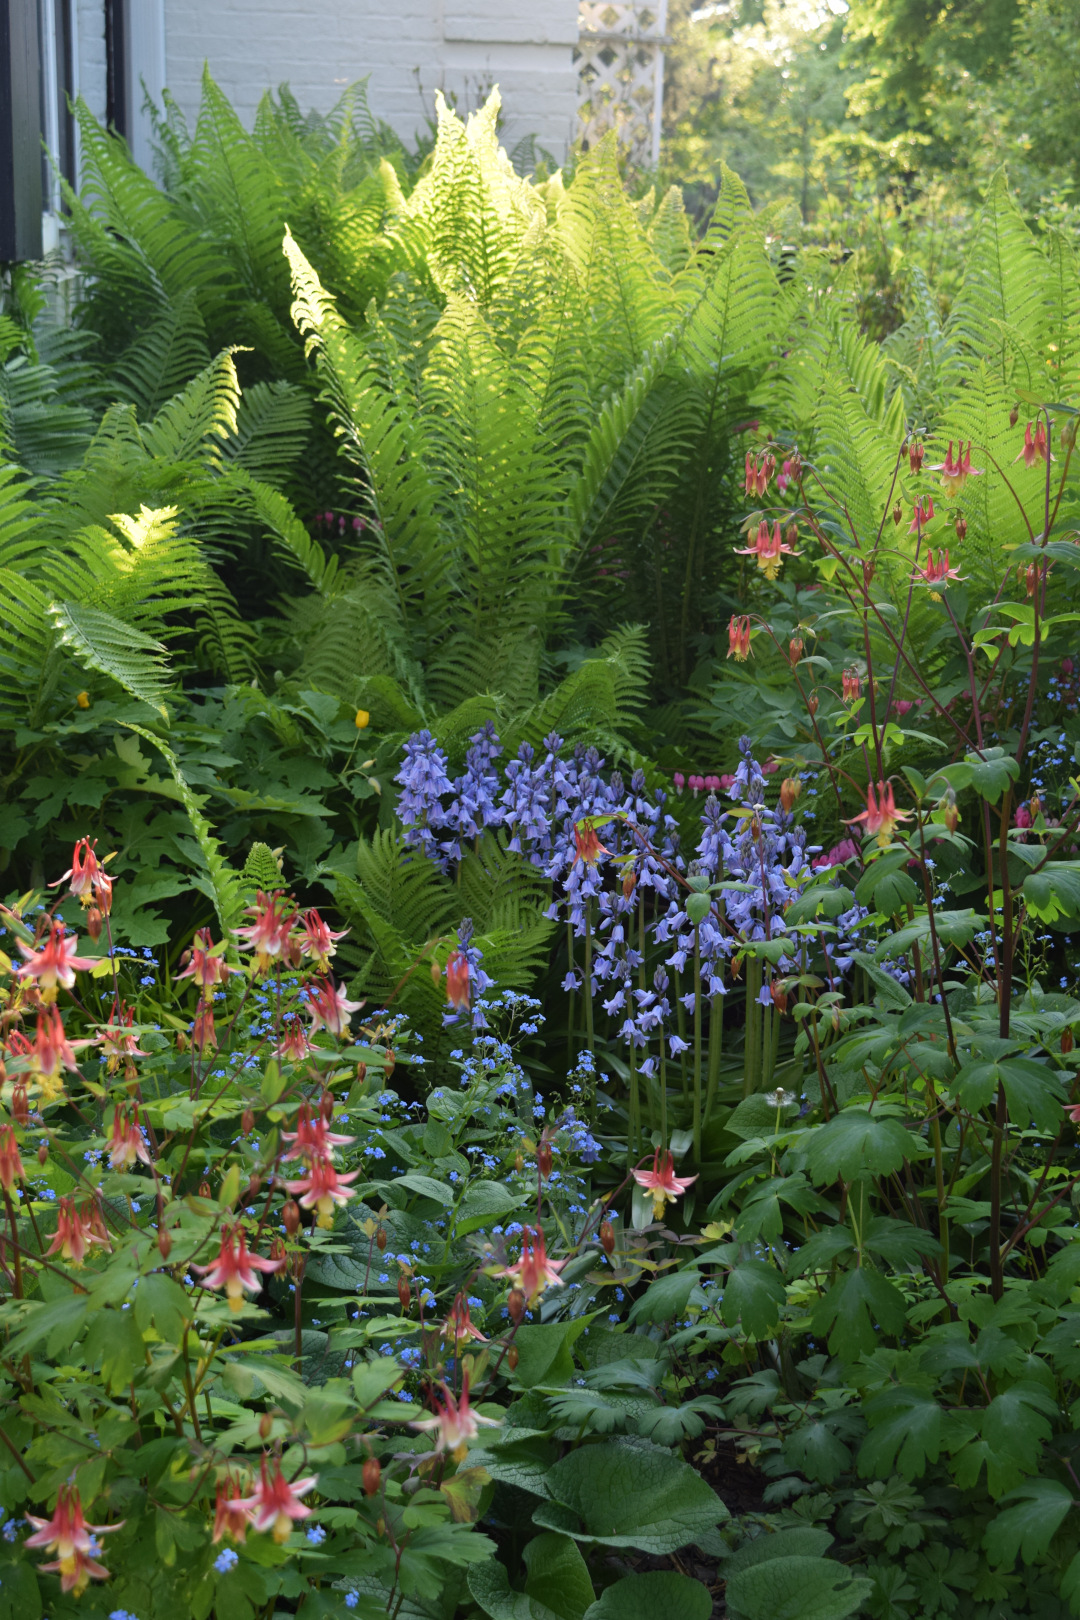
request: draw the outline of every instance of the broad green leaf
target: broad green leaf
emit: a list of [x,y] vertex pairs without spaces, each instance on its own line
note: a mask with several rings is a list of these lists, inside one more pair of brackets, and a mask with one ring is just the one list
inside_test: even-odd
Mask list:
[[898,1335],[906,1323],[907,1306],[900,1291],[882,1275],[866,1266],[861,1266],[843,1274],[814,1309],[811,1319],[815,1333],[828,1334],[829,1350],[847,1361],[853,1361],[863,1354],[870,1354],[878,1343],[882,1334]]
[[0,1566],[0,1620],[41,1620],[43,1607],[34,1565],[27,1558],[15,1563],[6,1563]]
[[139,1328],[144,1334],[152,1325],[164,1341],[178,1343],[185,1323],[191,1320],[193,1312],[189,1295],[168,1274],[156,1272],[142,1277],[135,1293],[133,1310]]
[[545,1532],[528,1542],[523,1553],[526,1569],[525,1591],[532,1598],[541,1602],[561,1620],[580,1620],[593,1603],[595,1593],[585,1562],[576,1541],[566,1536]]
[[729,1614],[739,1620],[843,1620],[857,1610],[873,1588],[870,1581],[853,1577],[841,1564],[829,1559],[804,1556],[791,1556],[769,1559],[731,1575],[725,1588]]
[[884,1479],[896,1472],[909,1482],[920,1476],[928,1464],[936,1463],[946,1445],[947,1427],[946,1414],[929,1392],[901,1386],[881,1390],[864,1403],[863,1412],[871,1429],[858,1454],[859,1472]]
[[806,1150],[811,1177],[817,1184],[826,1185],[840,1178],[846,1181],[876,1177],[893,1173],[901,1168],[906,1158],[915,1157],[916,1143],[897,1119],[855,1107],[844,1110],[827,1123],[810,1132]]
[[1013,1124],[1025,1128],[1033,1122],[1038,1129],[1055,1133],[1058,1127],[1065,1095],[1062,1077],[1047,1065],[1023,1057],[1012,1057],[996,1062],[980,1062],[965,1064],[958,1073],[953,1088],[953,1097],[972,1113],[988,1106],[995,1096],[999,1084],[1003,1087]]
[[570,1348],[592,1319],[592,1313],[571,1321],[542,1324],[527,1324],[519,1328],[515,1341],[519,1354],[518,1364],[512,1377],[519,1388],[530,1389],[541,1384],[558,1385],[567,1383],[574,1372]]
[[1009,784],[1020,777],[1020,764],[1000,748],[985,750],[985,757],[981,759],[976,755],[970,754],[965,757],[965,762],[970,768],[970,784],[980,796],[995,805]]
[[828,1420],[814,1419],[794,1425],[784,1442],[783,1451],[785,1460],[811,1480],[826,1484],[834,1482],[851,1464],[851,1453]]
[[983,1536],[983,1545],[992,1564],[1012,1566],[1019,1554],[1025,1564],[1034,1563],[1045,1554],[1056,1531],[1073,1505],[1073,1495],[1062,1483],[1052,1479],[1034,1478],[1001,1497],[1002,1509],[991,1522]]
[[744,1334],[757,1338],[763,1338],[776,1327],[786,1300],[786,1289],[782,1278],[776,1269],[756,1260],[746,1260],[735,1266],[725,1279],[721,1307],[723,1320],[730,1326],[741,1325]]
[[458,1212],[455,1224],[459,1236],[465,1236],[486,1226],[490,1223],[502,1220],[522,1204],[523,1198],[498,1181],[479,1181],[469,1187]]
[[1080,867],[1076,863],[1050,862],[1039,871],[1030,873],[1024,879],[1022,889],[1023,898],[1029,912],[1040,921],[1053,924],[1064,918],[1075,918],[1080,909]]
[[586,1612],[584,1620],[708,1620],[713,1611],[712,1597],[707,1587],[685,1575],[674,1571],[654,1571],[626,1577],[609,1586],[598,1600]]
[[642,1322],[668,1322],[682,1315],[692,1303],[701,1309],[705,1303],[705,1297],[700,1288],[700,1276],[696,1269],[688,1268],[654,1278],[632,1307],[628,1319],[631,1324]]
[[1023,1380],[994,1397],[983,1416],[982,1437],[988,1450],[988,1486],[992,1496],[999,1497],[1018,1483],[1022,1475],[1036,1472],[1038,1466],[1042,1444],[1051,1437],[1052,1429],[1048,1419],[1059,1417],[1058,1404],[1042,1385]]
[[423,1197],[447,1206],[452,1206],[456,1201],[456,1195],[453,1188],[447,1183],[418,1172],[411,1171],[393,1178],[389,1185],[395,1187],[402,1187]]
[[730,1516],[722,1501],[693,1468],[666,1449],[626,1437],[582,1446],[559,1461],[548,1471],[546,1483],[553,1499],[538,1506],[533,1522],[583,1540],[659,1554],[673,1552],[693,1542]]

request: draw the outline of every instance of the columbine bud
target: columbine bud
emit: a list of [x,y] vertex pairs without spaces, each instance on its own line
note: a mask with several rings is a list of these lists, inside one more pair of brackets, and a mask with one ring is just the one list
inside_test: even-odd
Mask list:
[[365,1082],[367,1074],[367,1065],[363,1062],[359,1062],[356,1067],[355,1078],[356,1082],[361,1085]]
[[271,1242],[269,1254],[271,1259],[279,1263],[283,1261],[287,1258],[287,1253],[283,1239],[276,1233]]
[[964,541],[967,531],[967,523],[962,513],[958,511],[955,522],[955,530],[958,541]]
[[208,1180],[205,1177],[201,1182],[199,1188],[199,1196],[207,1199],[212,1196],[212,1190]]
[[300,1227],[301,1219],[301,1214],[299,1206],[296,1201],[290,1198],[284,1204],[282,1210],[282,1221],[288,1234],[293,1237]]
[[11,1108],[13,1117],[19,1125],[26,1127],[29,1122],[30,1113],[26,1086],[24,1082],[18,1082],[13,1088]]
[[1041,801],[1037,793],[1032,795],[1029,806],[1032,824],[1042,812]]
[[381,1538],[386,1535],[386,1526],[385,1519],[381,1517],[376,1521],[376,1532],[378,1537]]
[[46,1140],[42,1140],[37,1151],[37,1156],[39,1164],[43,1166],[47,1163],[49,1151],[48,1143]]
[[944,823],[950,833],[955,832],[959,821],[959,813],[957,805],[955,791],[951,788],[946,790],[940,805],[942,810]]
[[787,813],[791,813],[802,790],[802,783],[800,779],[788,777],[781,784],[779,797],[782,808]]
[[385,1077],[388,1081],[393,1074],[396,1063],[396,1058],[392,1049],[387,1049],[385,1056]]
[[188,1036],[185,1031],[181,1030],[176,1032],[175,1042],[177,1050],[181,1055],[187,1051],[189,1043]]
[[788,1005],[788,994],[778,981],[773,980],[769,987],[773,1003],[778,1012],[782,1015],[786,1013]]
[[243,1205],[247,1205],[253,1202],[260,1192],[262,1184],[262,1178],[257,1174],[252,1174],[247,1186],[241,1194],[239,1202]]
[[320,1104],[320,1112],[324,1122],[328,1125],[332,1122],[334,1113],[334,1101],[333,1094],[328,1090],[324,1090],[321,1097]]
[[519,1324],[524,1317],[525,1305],[525,1296],[522,1290],[515,1288],[510,1291],[507,1301],[508,1312],[512,1321]]
[[511,1372],[515,1370],[519,1361],[519,1352],[517,1344],[512,1344],[507,1353],[507,1364]]
[[241,1128],[244,1136],[250,1136],[254,1129],[255,1118],[253,1109],[249,1106],[244,1109],[241,1118]]
[[550,1144],[542,1141],[538,1147],[537,1156],[537,1162],[541,1177],[546,1180],[552,1171],[552,1152]]
[[376,1236],[376,1246],[380,1252],[385,1252],[387,1245],[387,1236],[386,1229],[380,1226]]
[[892,513],[894,524],[898,526],[901,522],[903,517],[903,508],[901,502],[897,500]]
[[811,692],[806,700],[809,713],[811,717],[815,716],[819,705],[819,698],[816,692]]
[[1066,1055],[1074,1049],[1074,1037],[1071,1028],[1066,1027],[1062,1032],[1060,1039],[1060,1049],[1062,1054]]
[[909,464],[912,474],[916,474],[921,471],[924,455],[924,448],[915,438],[909,442],[908,449]]
[[159,1226],[157,1238],[157,1246],[162,1259],[167,1262],[171,1252],[172,1244],[171,1235],[167,1229]]
[[803,638],[800,636],[796,636],[790,639],[788,653],[789,661],[794,668],[802,658],[804,653],[805,645]]
[[784,538],[786,544],[794,548],[798,540],[798,528],[796,523],[792,522],[787,527]]
[[613,1253],[615,1246],[615,1235],[611,1221],[606,1219],[601,1222],[599,1229],[599,1239],[604,1252],[609,1256]]
[[433,984],[438,988],[440,986],[442,978],[442,969],[438,961],[433,958],[430,970]]
[[629,899],[633,893],[637,882],[637,876],[631,868],[627,868],[624,872],[622,886],[624,898]]
[[264,1413],[261,1415],[258,1427],[259,1429],[260,1438],[264,1440],[268,1439],[272,1431],[272,1419],[269,1413]]
[[398,1297],[403,1314],[408,1314],[412,1301],[412,1295],[408,1277],[402,1272],[398,1278],[397,1289]]
[[1015,404],[1009,415],[1009,423],[1011,428],[1015,428],[1019,415],[1019,408]]
[[95,942],[100,938],[103,927],[103,917],[99,908],[93,905],[87,911],[86,920],[87,932]]
[[522,1172],[524,1168],[524,1158],[521,1152],[518,1152],[515,1157],[515,1168],[518,1173]]
[[375,1495],[379,1491],[381,1480],[381,1465],[377,1458],[369,1456],[365,1461],[362,1468],[362,1481],[365,1494],[369,1498]]

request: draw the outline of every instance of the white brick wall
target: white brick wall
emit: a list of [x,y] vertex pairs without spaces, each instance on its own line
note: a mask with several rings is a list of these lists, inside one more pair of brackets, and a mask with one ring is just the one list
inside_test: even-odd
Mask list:
[[106,108],[106,61],[104,7],[101,0],[77,0],[74,12],[75,29],[74,52],[76,60],[75,87],[83,97],[94,116],[103,122]]

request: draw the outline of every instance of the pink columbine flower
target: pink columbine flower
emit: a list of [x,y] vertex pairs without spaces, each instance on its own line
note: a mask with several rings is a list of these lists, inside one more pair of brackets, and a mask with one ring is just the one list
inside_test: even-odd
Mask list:
[[1030,420],[1026,425],[1023,447],[1014,461],[1023,459],[1026,467],[1030,468],[1039,460],[1052,462],[1056,459],[1049,453],[1048,439],[1044,421],[1040,418],[1037,423],[1033,437],[1033,425]]
[[266,972],[276,960],[287,955],[294,913],[291,900],[279,890],[270,896],[258,889],[256,903],[246,908],[254,913],[254,922],[236,930],[238,936],[246,940],[255,953],[255,972],[260,973]]
[[863,823],[865,831],[876,836],[878,847],[885,850],[891,841],[893,829],[896,824],[910,819],[910,812],[897,811],[891,782],[879,782],[877,798],[872,781],[867,788],[867,807],[853,818],[845,818],[849,825]]
[[934,518],[935,514],[932,496],[921,499],[916,499],[913,510],[913,517],[907,532],[911,534],[917,534]]
[[330,958],[336,954],[336,942],[347,935],[350,930],[332,931],[321,917],[318,909],[312,908],[305,913],[302,922],[302,934],[300,942],[301,954],[312,959],[319,970],[325,973],[328,969]]
[[293,1062],[303,1062],[315,1048],[299,1018],[294,1014],[288,1014],[283,1021],[283,1033],[276,1052],[277,1058]]
[[137,1036],[133,1033],[134,1010],[125,1003],[114,999],[109,1021],[99,1038],[101,1046],[107,1060],[106,1067],[108,1073],[113,1074],[132,1057],[147,1055],[145,1051],[137,1046]]
[[25,1172],[21,1159],[14,1128],[8,1124],[0,1127],[0,1184],[5,1194],[10,1194],[16,1181],[25,1181]]
[[245,1498],[240,1495],[240,1484],[228,1473],[224,1480],[218,1480],[215,1495],[215,1515],[212,1540],[215,1544],[227,1536],[238,1542],[244,1542],[250,1521],[251,1513],[256,1501],[255,1497]]
[[974,469],[971,465],[971,444],[969,440],[966,452],[960,440],[955,461],[953,455],[953,441],[950,440],[947,454],[944,462],[931,468],[942,475],[942,485],[947,497],[952,498],[960,492],[968,477],[982,476],[982,469]]
[[186,968],[176,976],[177,982],[190,976],[200,988],[204,999],[209,1000],[213,989],[217,984],[225,982],[231,970],[224,959],[223,953],[226,948],[224,942],[214,945],[208,927],[197,931],[191,949],[191,958]]
[[470,1308],[467,1296],[460,1291],[456,1296],[452,1307],[443,1325],[442,1336],[458,1350],[465,1341],[474,1340],[484,1343],[490,1342],[471,1322]]
[[50,1245],[45,1251],[47,1257],[58,1252],[76,1268],[81,1268],[92,1244],[98,1244],[107,1248],[112,1248],[99,1215],[94,1219],[95,1210],[90,1216],[77,1212],[73,1196],[60,1197],[58,1208],[58,1227]]
[[308,990],[307,1009],[311,1018],[311,1034],[320,1028],[325,1028],[331,1035],[340,1036],[348,1033],[351,1014],[364,1006],[364,1000],[352,1001],[348,999],[344,985],[335,986],[328,977]]
[[54,1002],[42,1008],[39,1014],[31,1060],[32,1067],[40,1078],[44,1092],[55,1092],[59,1090],[62,1070],[76,1071],[75,1048],[93,1045],[92,1041],[85,1039],[73,1043],[67,1038],[59,1008]]
[[933,551],[928,548],[925,562],[921,568],[914,569],[912,576],[913,581],[927,584],[933,587],[953,581],[958,581],[962,578],[958,568],[950,567],[948,548],[941,549],[936,560]]
[[317,1211],[316,1224],[321,1228],[332,1228],[335,1206],[347,1203],[357,1193],[348,1185],[360,1175],[359,1169],[340,1175],[331,1161],[325,1157],[312,1160],[305,1176],[287,1183],[287,1189],[291,1194],[300,1195],[300,1203],[303,1208]]
[[[767,520],[763,518],[759,524],[754,543],[746,548],[736,548],[736,554],[755,556],[758,569],[764,573],[767,580],[775,581],[786,555],[796,556],[801,555],[782,536],[779,520],[775,520],[771,531]],[[794,533],[794,528],[788,532]]]
[[1067,1112],[1070,1121],[1075,1124],[1080,1124],[1080,1104],[1071,1107]]
[[92,969],[96,964],[93,959],[82,959],[76,955],[77,937],[66,934],[63,922],[53,919],[48,938],[43,946],[37,947],[18,941],[19,950],[26,959],[17,971],[21,977],[34,979],[46,1002],[55,1001],[58,988],[70,989],[74,984],[75,971]]
[[111,908],[112,881],[103,864],[96,856],[96,842],[82,837],[74,846],[71,868],[49,887],[57,887],[69,881],[68,895],[79,899],[84,909],[96,903],[101,912],[108,914]]
[[248,1254],[245,1234],[242,1225],[223,1231],[218,1258],[209,1266],[191,1267],[204,1275],[204,1286],[213,1289],[224,1288],[231,1312],[238,1313],[244,1305],[244,1291],[258,1292],[262,1286],[256,1272],[277,1272],[285,1262]]
[[126,1106],[120,1103],[114,1111],[108,1152],[111,1167],[118,1172],[128,1171],[138,1159],[150,1166],[151,1160],[143,1135],[139,1117],[139,1104],[135,1102],[130,1115]]
[[304,1506],[299,1499],[317,1485],[317,1475],[289,1483],[283,1476],[280,1459],[275,1459],[273,1475],[268,1473],[268,1458],[263,1454],[260,1478],[252,1498],[251,1517],[253,1528],[257,1531],[271,1530],[273,1539],[279,1546],[288,1539],[294,1522],[308,1517],[312,1509]]
[[749,616],[740,617],[733,615],[729,623],[729,646],[727,654],[728,659],[734,657],[737,662],[745,662],[751,654],[751,624]]
[[92,1560],[91,1553],[95,1550],[92,1538],[118,1530],[125,1521],[110,1525],[87,1525],[84,1520],[80,1495],[75,1485],[65,1484],[60,1487],[55,1510],[50,1519],[43,1519],[27,1513],[28,1522],[35,1527],[34,1533],[27,1537],[24,1545],[29,1548],[43,1548],[59,1555],[54,1562],[39,1566],[43,1571],[58,1572],[61,1577],[61,1590],[80,1596],[90,1581],[108,1579],[110,1571]]
[[356,1138],[331,1132],[327,1122],[319,1111],[312,1115],[310,1103],[305,1101],[299,1110],[296,1132],[282,1132],[283,1140],[294,1144],[283,1156],[284,1161],[299,1159],[309,1161],[321,1158],[332,1158],[334,1149],[338,1146],[351,1144]]
[[543,1230],[539,1225],[535,1228],[525,1225],[522,1232],[522,1255],[516,1264],[499,1270],[495,1275],[508,1278],[521,1289],[530,1305],[549,1286],[564,1286],[559,1273],[567,1261],[552,1261],[548,1258]]
[[435,1450],[450,1451],[460,1462],[467,1450],[468,1442],[477,1437],[480,1425],[498,1426],[498,1420],[488,1418],[473,1410],[469,1398],[469,1379],[467,1371],[463,1376],[461,1395],[457,1400],[446,1383],[439,1384],[443,1394],[442,1400],[436,1402],[434,1414],[423,1419],[411,1421],[410,1426],[419,1431],[436,1433]]
[[670,1149],[662,1155],[658,1148],[654,1155],[654,1162],[651,1170],[635,1169],[633,1174],[635,1181],[652,1197],[654,1220],[663,1219],[666,1204],[675,1202],[698,1177],[694,1176],[683,1178],[676,1177],[674,1173],[674,1158]]

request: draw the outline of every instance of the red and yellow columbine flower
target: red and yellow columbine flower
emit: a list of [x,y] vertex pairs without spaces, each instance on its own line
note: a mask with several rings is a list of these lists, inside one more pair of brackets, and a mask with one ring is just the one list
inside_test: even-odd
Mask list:
[[96,842],[83,838],[76,842],[73,853],[72,866],[62,877],[48,886],[53,887],[69,882],[68,894],[79,899],[84,909],[94,905],[104,914],[108,914],[111,908],[112,881],[103,864],[96,856]]
[[452,1008],[461,1011],[467,1011],[470,1004],[470,970],[468,958],[459,948],[451,951],[446,964],[445,976],[447,1001]]
[[576,856],[576,861],[581,861],[587,866],[596,866],[600,856],[611,852],[601,842],[596,828],[588,817],[574,824],[573,832]]
[[336,942],[347,935],[350,930],[331,931],[317,909],[311,908],[303,916],[300,943],[301,955],[311,958],[318,969],[324,973],[328,970],[330,958],[336,954]]
[[771,531],[767,520],[761,519],[753,545],[743,548],[736,548],[736,554],[755,556],[758,568],[770,582],[775,580],[781,568],[784,556],[796,556],[800,555],[782,534],[779,521],[774,521]]
[[651,1170],[635,1169],[633,1173],[634,1179],[652,1197],[654,1220],[663,1219],[666,1204],[675,1202],[698,1177],[681,1178],[674,1176],[674,1154],[668,1149],[662,1156],[659,1148],[654,1155],[654,1162]]
[[151,1161],[142,1132],[139,1116],[139,1104],[134,1102],[130,1114],[126,1105],[120,1103],[114,1111],[108,1152],[110,1165],[116,1171],[123,1172],[129,1170],[138,1159],[150,1166]]
[[458,1292],[442,1328],[442,1337],[459,1349],[463,1343],[474,1340],[484,1343],[490,1342],[471,1322],[469,1302],[464,1292]]
[[30,1065],[38,1080],[43,1099],[50,1102],[63,1096],[63,1071],[76,1072],[75,1048],[94,1044],[91,1040],[83,1039],[73,1043],[66,1036],[59,1007],[54,1002],[42,1008],[39,1013],[33,1046],[30,1053]]
[[319,1110],[312,1116],[310,1103],[305,1101],[299,1110],[296,1132],[282,1132],[283,1140],[294,1144],[283,1156],[284,1161],[299,1159],[310,1161],[322,1158],[332,1158],[334,1149],[338,1146],[351,1144],[356,1138],[331,1132],[327,1121]]
[[218,1046],[212,1006],[209,1002],[200,1000],[193,1024],[191,1035],[192,1046],[201,1054],[207,1051],[215,1051]]
[[729,645],[727,657],[734,658],[739,662],[745,662],[751,654],[751,628],[749,616],[738,617],[733,615],[729,624]]
[[548,1286],[564,1286],[559,1273],[566,1262],[548,1260],[543,1228],[524,1226],[522,1234],[522,1255],[516,1264],[502,1269],[494,1274],[510,1279],[522,1292],[530,1306]]
[[246,940],[255,953],[254,967],[257,974],[265,973],[279,959],[288,955],[290,941],[290,933],[295,913],[292,901],[280,890],[268,897],[262,890],[258,890],[256,903],[245,908],[254,913],[254,922],[236,930],[238,936]]
[[953,456],[953,441],[950,440],[947,454],[944,462],[930,469],[942,474],[942,485],[947,497],[952,498],[961,491],[967,478],[982,476],[982,470],[973,468],[971,464],[971,440],[964,451],[963,441],[960,442],[955,460]]
[[265,1454],[262,1459],[260,1479],[255,1488],[250,1511],[253,1528],[258,1532],[270,1530],[275,1544],[283,1544],[291,1533],[293,1522],[308,1517],[311,1511],[298,1499],[313,1489],[317,1483],[317,1475],[289,1483],[283,1475],[280,1459],[275,1459],[272,1473],[268,1472],[268,1460]]
[[890,844],[893,830],[896,824],[910,819],[910,812],[897,811],[891,782],[879,782],[877,798],[872,781],[867,786],[867,807],[854,817],[844,819],[851,825],[863,822],[865,831],[876,836],[878,847],[884,849]]
[[348,1033],[351,1014],[363,1007],[364,1001],[352,1001],[348,999],[343,985],[335,986],[328,977],[316,986],[309,987],[307,994],[307,1008],[311,1021],[311,1034],[321,1027],[333,1035],[338,1036]]
[[16,1181],[25,1182],[25,1174],[14,1129],[11,1125],[5,1125],[0,1128],[0,1184],[5,1194],[10,1194]]
[[444,1383],[439,1384],[444,1396],[441,1401],[436,1401],[433,1415],[411,1422],[410,1426],[421,1432],[436,1432],[435,1451],[451,1451],[457,1461],[464,1459],[469,1441],[477,1437],[480,1425],[498,1426],[498,1420],[487,1418],[472,1409],[469,1398],[469,1379],[467,1371],[463,1376],[461,1395],[456,1400],[451,1389]]
[[1028,469],[1040,460],[1044,462],[1056,460],[1049,451],[1048,439],[1044,421],[1040,418],[1035,426],[1033,436],[1033,424],[1030,420],[1026,425],[1023,447],[1013,461],[1023,460]]
[[282,1036],[276,1051],[277,1058],[293,1062],[302,1062],[315,1049],[299,1017],[294,1014],[289,1014],[284,1018]]
[[913,517],[907,532],[911,534],[918,534],[936,516],[932,497],[928,496],[924,499],[916,499],[913,510]]
[[59,1554],[54,1562],[39,1566],[42,1570],[60,1573],[62,1592],[72,1591],[79,1597],[90,1581],[108,1579],[110,1571],[92,1560],[93,1538],[120,1529],[125,1520],[109,1526],[87,1525],[84,1520],[80,1495],[75,1485],[65,1484],[59,1490],[56,1508],[50,1520],[27,1514],[27,1519],[35,1528],[24,1544],[29,1548],[41,1548]]
[[290,1194],[301,1194],[300,1203],[303,1208],[317,1211],[316,1224],[321,1228],[332,1227],[335,1206],[343,1205],[357,1194],[349,1185],[360,1173],[359,1169],[340,1175],[327,1156],[312,1160],[305,1177],[286,1183]]
[[842,696],[845,704],[854,704],[860,701],[861,695],[861,682],[858,670],[848,669],[842,672]]
[[225,942],[213,945],[209,928],[197,931],[191,949],[189,964],[177,976],[177,981],[191,977],[200,988],[203,1000],[210,1001],[214,986],[225,982],[231,970],[224,959]]
[[228,1230],[223,1230],[218,1258],[209,1266],[193,1266],[192,1269],[204,1274],[204,1286],[213,1289],[224,1288],[231,1312],[237,1313],[243,1308],[245,1291],[256,1293],[262,1288],[257,1272],[275,1272],[281,1269],[282,1261],[251,1255],[247,1252],[245,1231],[241,1225]]
[[58,1208],[58,1227],[50,1245],[45,1251],[47,1257],[58,1252],[76,1268],[81,1268],[92,1244],[97,1244],[107,1248],[112,1248],[98,1211],[92,1206],[87,1214],[77,1212],[73,1196],[60,1197]]
[[77,956],[77,937],[66,934],[63,922],[53,919],[47,941],[39,947],[18,941],[18,947],[25,960],[17,970],[19,976],[35,980],[45,1003],[55,1001],[58,988],[71,989],[76,971],[91,969],[96,965],[93,959],[82,959]]
[[148,1054],[137,1046],[137,1037],[133,1032],[134,1010],[124,1002],[114,999],[109,1021],[100,1035],[100,1043],[107,1060],[106,1067],[110,1074],[116,1073],[121,1066],[125,1066],[130,1058]]
[[933,552],[928,548],[926,560],[922,568],[915,568],[912,577],[914,582],[937,586],[962,579],[958,568],[950,568],[949,553],[947,547],[941,550],[936,561]]
[[240,1484],[227,1472],[225,1479],[217,1481],[215,1497],[215,1515],[212,1539],[215,1544],[226,1536],[238,1542],[244,1542],[250,1521],[251,1513],[256,1501],[255,1497],[245,1498],[240,1495]]

